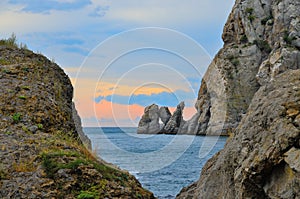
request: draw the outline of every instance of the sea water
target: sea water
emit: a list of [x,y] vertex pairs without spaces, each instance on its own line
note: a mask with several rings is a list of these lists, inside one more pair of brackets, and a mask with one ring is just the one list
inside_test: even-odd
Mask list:
[[208,159],[212,157],[217,152],[223,148],[226,141],[226,137],[208,136],[174,135],[140,135],[136,133],[136,128],[103,127],[101,128],[84,128],[84,131],[91,140],[93,148],[101,158],[108,162],[112,163],[123,169],[127,170],[137,178],[145,188],[153,192],[155,196],[161,199],[174,198],[182,188],[190,184],[198,179],[202,168]]

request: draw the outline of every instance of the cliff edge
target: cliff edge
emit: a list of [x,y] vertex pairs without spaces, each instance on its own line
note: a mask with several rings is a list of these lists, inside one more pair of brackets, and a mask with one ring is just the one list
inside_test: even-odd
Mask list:
[[[186,130],[182,129],[182,131],[188,134],[211,135],[227,135],[232,133],[246,113],[254,95],[260,87],[267,84],[277,76],[287,70],[300,68],[300,32],[299,19],[300,11],[299,7],[300,2],[296,0],[273,1],[273,0],[252,1],[248,0],[237,0],[229,17],[225,25],[222,37],[224,42],[224,46],[218,53],[213,60],[203,78],[196,104],[197,113],[192,120],[187,122],[186,126]],[[196,126],[190,129],[189,126]]]
[[86,148],[91,148],[90,141],[83,133],[81,128],[80,119],[72,102],[73,90],[70,80],[60,67],[43,56],[35,53],[25,48],[20,48],[8,40],[0,40],[0,47],[0,173],[0,198],[154,198],[152,193],[143,189],[138,181],[127,172],[121,170],[97,158]]
[[212,135],[226,134],[230,135],[224,149],[216,154],[213,158],[208,161],[202,170],[199,181],[183,189],[176,198],[300,198],[300,171],[299,167],[300,147],[299,143],[300,133],[300,51],[300,2],[296,0],[237,0],[224,28],[223,36],[224,46],[215,57],[204,76],[196,105],[199,116],[197,134]]

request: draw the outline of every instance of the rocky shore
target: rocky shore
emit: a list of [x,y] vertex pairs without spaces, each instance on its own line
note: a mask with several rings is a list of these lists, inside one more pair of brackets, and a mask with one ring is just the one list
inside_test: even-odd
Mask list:
[[25,48],[20,48],[14,43],[7,40],[0,40],[0,47],[0,173],[0,198],[85,198],[154,198],[153,194],[142,188],[140,183],[129,173],[103,161],[90,152],[91,146],[90,140],[82,132],[80,119],[72,102],[73,90],[70,80],[61,68],[41,54],[36,54]]
[[251,1],[237,0],[224,28],[223,37],[224,45],[214,59],[203,78],[196,105],[199,116],[197,122],[198,134],[213,135],[226,134],[230,136],[224,149],[207,162],[203,169],[199,180],[181,191],[176,198],[218,198],[235,199],[254,198],[258,199],[271,198],[280,198],[291,199],[300,197],[300,122],[300,8],[300,2],[296,0],[275,1],[271,0],[255,0]]

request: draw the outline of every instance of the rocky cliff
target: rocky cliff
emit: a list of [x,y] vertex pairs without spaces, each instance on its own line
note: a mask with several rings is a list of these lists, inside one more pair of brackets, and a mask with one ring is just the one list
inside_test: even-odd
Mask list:
[[79,118],[72,102],[73,90],[70,80],[60,67],[40,54],[36,54],[26,49],[21,49],[8,40],[0,40],[0,47],[0,173],[0,198],[153,198],[153,194],[143,189],[138,181],[128,173],[108,164],[94,156],[83,144],[90,148],[90,141],[82,132]]
[[199,134],[231,134],[224,149],[207,162],[202,171],[199,181],[182,190],[176,198],[300,198],[300,173],[299,166],[300,148],[299,144],[300,132],[299,116],[300,108],[300,2],[296,0],[237,0],[225,26],[223,34],[224,46],[215,57],[203,79],[196,105],[199,114],[198,127]]
[[187,121],[196,128],[191,128],[199,134],[219,135],[220,134],[226,135],[232,132],[237,126],[246,112],[251,102],[254,95],[261,85],[265,85],[279,74],[289,69],[296,69],[300,67],[300,56],[299,52],[300,44],[299,6],[300,2],[296,0],[275,1],[271,0],[252,1],[248,0],[237,0],[224,28],[223,36],[224,46],[215,57],[203,78],[196,105],[197,113],[192,121]]

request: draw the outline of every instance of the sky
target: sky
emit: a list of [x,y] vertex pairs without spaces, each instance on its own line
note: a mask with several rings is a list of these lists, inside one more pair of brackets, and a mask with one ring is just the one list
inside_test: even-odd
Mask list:
[[94,0],[0,0],[0,38],[7,38],[13,33],[17,34],[18,41],[26,44],[29,49],[43,54],[61,66],[69,76],[74,87],[74,101],[82,120],[83,126],[137,126],[146,106],[156,103],[160,106],[168,106],[172,112],[181,101],[185,102],[184,118],[188,119],[196,112],[194,105],[203,75],[212,58],[223,45],[221,38],[223,27],[235,1],[212,0]]

